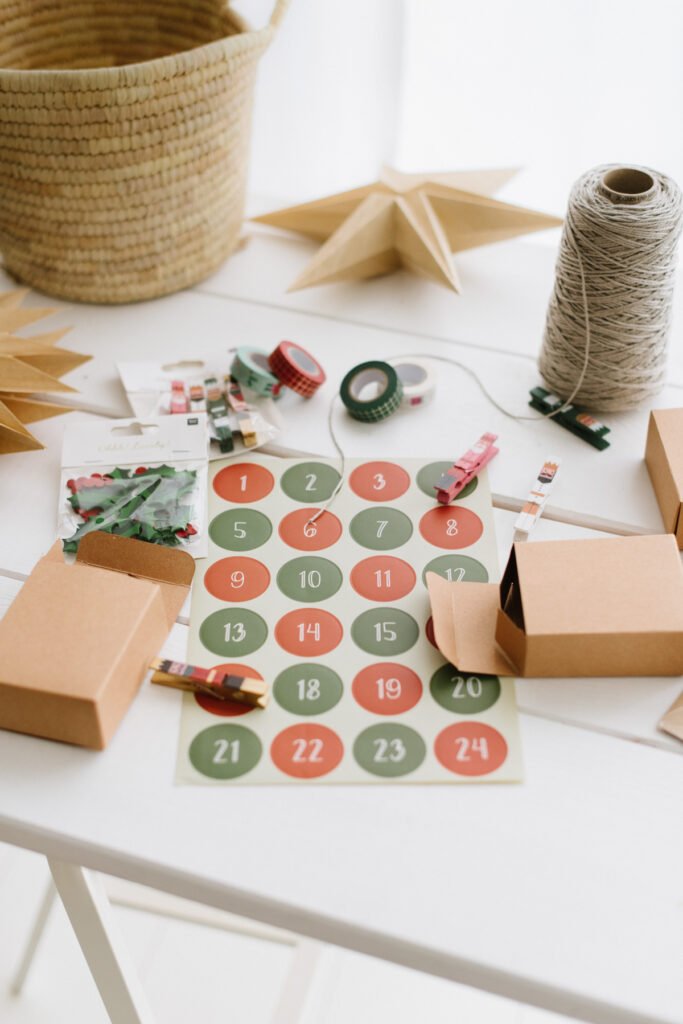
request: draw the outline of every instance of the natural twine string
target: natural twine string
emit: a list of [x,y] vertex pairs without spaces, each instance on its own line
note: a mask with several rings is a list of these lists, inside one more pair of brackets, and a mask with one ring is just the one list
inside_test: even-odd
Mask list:
[[664,384],[675,272],[676,244],[681,231],[683,202],[680,190],[671,179],[653,170],[605,165],[590,170],[576,182],[571,192],[556,268],[555,287],[549,304],[544,341],[538,369],[549,388],[565,400],[600,411],[633,409],[657,394]]

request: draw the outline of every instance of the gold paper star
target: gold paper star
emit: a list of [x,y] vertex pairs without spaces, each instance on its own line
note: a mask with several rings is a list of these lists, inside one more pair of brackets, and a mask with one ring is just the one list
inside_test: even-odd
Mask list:
[[50,308],[23,308],[22,303],[28,289],[17,289],[0,295],[0,454],[40,449],[44,447],[24,425],[71,411],[70,407],[37,397],[34,393],[68,393],[76,390],[57,379],[92,357],[55,347],[57,343],[70,328],[61,329],[27,338],[18,337],[12,333],[57,311]]
[[256,217],[254,221],[297,232],[324,242],[318,253],[291,286],[290,291],[324,283],[373,277],[403,267],[429,277],[459,293],[460,287],[450,254],[560,225],[562,221],[555,217],[493,199],[490,195],[515,175],[516,169],[424,174],[406,174],[384,167],[378,182],[318,200]]

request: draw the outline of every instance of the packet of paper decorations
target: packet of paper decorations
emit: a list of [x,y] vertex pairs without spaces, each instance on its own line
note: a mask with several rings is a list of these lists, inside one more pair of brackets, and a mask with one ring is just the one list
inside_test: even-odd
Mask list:
[[76,552],[82,538],[95,530],[172,547],[181,547],[197,558],[207,556],[207,439],[206,412],[181,415],[137,418],[121,420],[83,420],[71,422],[65,431],[62,455],[59,514],[59,533],[65,552]]
[[282,418],[272,399],[256,395],[230,378],[230,369],[234,356],[234,349],[221,352],[163,361],[146,360],[123,362],[116,365],[132,411],[137,416],[151,416],[182,415],[189,412],[207,412],[207,427],[212,443],[208,458],[221,458],[238,455],[272,442],[282,429]]

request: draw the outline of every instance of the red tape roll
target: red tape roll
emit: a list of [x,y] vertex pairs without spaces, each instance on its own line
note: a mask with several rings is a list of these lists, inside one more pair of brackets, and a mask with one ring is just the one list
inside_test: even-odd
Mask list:
[[315,392],[326,380],[325,372],[317,361],[305,350],[300,346],[290,341],[282,341],[270,355],[268,359],[269,368],[282,384],[304,397],[311,397]]

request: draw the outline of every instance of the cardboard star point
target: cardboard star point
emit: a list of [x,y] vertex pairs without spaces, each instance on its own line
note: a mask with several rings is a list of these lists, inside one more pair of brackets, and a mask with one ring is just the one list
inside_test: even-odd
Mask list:
[[64,374],[83,364],[90,356],[57,347],[57,342],[67,333],[68,328],[22,338],[12,332],[40,320],[56,311],[49,308],[23,307],[22,303],[28,292],[26,288],[0,294],[0,454],[43,449],[42,445],[27,428],[28,424],[71,411],[70,405],[45,399],[42,395],[75,393],[75,389],[58,379]]
[[451,253],[562,225],[559,218],[495,199],[491,195],[517,172],[513,169],[480,170],[465,172],[406,174],[387,167],[383,169],[378,181],[352,190],[255,217],[254,221],[298,233],[322,242],[320,250],[288,290],[293,291],[319,284],[368,278],[388,273],[401,267],[430,278],[458,292],[460,288]]

